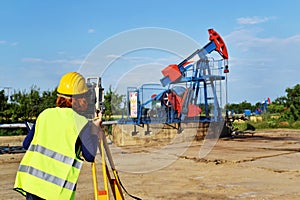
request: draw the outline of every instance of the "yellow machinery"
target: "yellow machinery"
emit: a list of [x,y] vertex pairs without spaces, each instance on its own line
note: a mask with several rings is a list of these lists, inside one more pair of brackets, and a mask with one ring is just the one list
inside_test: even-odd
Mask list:
[[[112,193],[115,200],[125,200],[122,189],[132,198],[137,200],[141,200],[141,199],[130,194],[129,194],[123,186],[121,182],[117,171],[115,168],[109,148],[104,133],[102,133],[101,136],[99,143],[99,150],[101,155],[102,169],[103,185],[103,189],[99,191],[97,179],[96,166],[95,162],[92,163],[92,173],[93,177],[94,193],[94,199],[97,200],[110,200],[110,196],[109,192],[111,192]],[[106,156],[108,160],[113,174],[113,178],[110,174],[112,172],[110,172],[106,162]]]

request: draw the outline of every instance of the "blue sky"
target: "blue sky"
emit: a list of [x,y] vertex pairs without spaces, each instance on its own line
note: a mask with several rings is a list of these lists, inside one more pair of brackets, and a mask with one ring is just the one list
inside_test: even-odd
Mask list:
[[[295,0],[285,1],[260,1],[256,0],[248,1],[231,0],[225,1],[218,0],[212,1],[174,1],[137,1],[133,0],[123,1],[44,1],[32,0],[24,1],[4,0],[0,3],[0,70],[0,89],[4,87],[10,87],[14,90],[29,90],[34,84],[42,90],[53,90],[58,83],[61,75],[69,71],[77,71],[91,51],[97,46],[113,36],[128,30],[146,27],[157,27],[177,31],[193,39],[201,45],[207,44],[208,40],[207,29],[214,28],[223,38],[228,48],[230,71],[228,77],[229,103],[238,103],[244,101],[255,103],[270,97],[272,101],[277,97],[285,95],[285,89],[299,83],[300,43],[299,9],[300,2]],[[157,77],[158,80],[163,77]]]

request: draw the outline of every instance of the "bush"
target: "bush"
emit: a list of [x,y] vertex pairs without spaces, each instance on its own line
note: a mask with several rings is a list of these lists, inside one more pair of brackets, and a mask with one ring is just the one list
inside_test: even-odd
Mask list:
[[0,136],[9,136],[22,135],[26,135],[28,133],[27,129],[23,128],[1,128],[0,131]]
[[233,122],[233,127],[239,129],[237,130],[241,131],[246,129],[246,123],[244,122]]
[[270,121],[264,120],[263,121],[255,123],[254,122],[254,127],[257,129],[265,129],[272,128],[276,128],[276,123],[274,121]]
[[287,121],[282,121],[278,123],[278,128],[290,128],[290,123]]
[[297,121],[293,123],[292,122],[291,127],[296,129],[300,129],[300,121]]

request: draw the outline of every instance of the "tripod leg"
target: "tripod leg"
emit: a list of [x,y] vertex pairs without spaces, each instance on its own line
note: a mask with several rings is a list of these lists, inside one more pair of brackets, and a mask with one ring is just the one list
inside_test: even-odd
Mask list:
[[93,180],[94,192],[94,199],[97,200],[98,198],[98,186],[96,174],[96,169],[95,162],[93,162],[91,166],[92,166],[92,176]]

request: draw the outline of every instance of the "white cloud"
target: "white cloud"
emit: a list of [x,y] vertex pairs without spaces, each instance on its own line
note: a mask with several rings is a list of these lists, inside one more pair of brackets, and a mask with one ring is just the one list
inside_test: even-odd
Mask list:
[[65,55],[67,53],[64,51],[60,51],[56,53],[59,55]]
[[250,53],[257,56],[257,59],[262,58],[266,58],[266,56],[271,56],[273,60],[275,60],[283,56],[293,55],[297,52],[300,47],[300,34],[291,36],[286,38],[272,37],[260,37],[259,35],[261,31],[257,29],[241,29],[233,32],[226,36],[226,41],[228,48],[237,48],[238,52]]
[[152,59],[153,61],[153,58],[142,56],[136,56],[120,55],[110,54],[105,57],[109,58],[118,59],[122,59],[128,61],[150,61]]
[[123,56],[118,55],[110,54],[105,56],[108,58],[117,59],[118,59],[122,57]]
[[88,33],[92,33],[96,32],[94,28],[93,30],[92,28],[88,30]]
[[83,61],[84,60],[76,59],[69,59],[71,60],[65,59],[61,59],[49,60],[38,58],[24,58],[23,57],[22,62],[33,63],[51,64],[66,64],[77,65],[81,65]]
[[43,61],[43,60],[39,58],[24,58],[23,57],[22,62],[36,63],[44,62]]
[[[229,52],[229,59],[230,69],[229,80],[231,95],[229,98],[235,102],[239,102],[245,99],[254,103],[260,98],[267,96],[273,99],[284,94],[285,88],[292,87],[294,83],[299,83],[299,79],[300,73],[298,69],[298,63],[300,63],[300,58],[298,55],[298,51],[300,48],[300,34],[284,38],[276,37],[260,37],[261,29],[240,29],[231,33],[224,38]],[[253,89],[254,85],[258,89]]]
[[18,44],[18,42],[12,42],[10,43],[4,40],[0,40],[0,45],[7,44],[11,46],[17,46]]
[[240,24],[246,25],[249,24],[253,25],[254,24],[264,23],[270,20],[275,19],[275,17],[264,17],[255,16],[251,17],[242,17],[237,19],[237,23]]
[[299,43],[300,41],[300,35],[295,35],[288,38],[286,38],[281,42],[288,43],[292,43],[290,44]]
[[13,46],[17,46],[18,44],[18,42],[14,42],[9,45]]
[[163,64],[174,63],[178,62],[179,57],[174,55],[169,55],[165,56],[163,55],[159,57],[143,56],[136,56],[122,55],[118,55],[110,54],[105,57],[110,58],[117,60],[119,59],[125,61],[132,63],[137,63],[141,64],[150,63],[159,63]]

